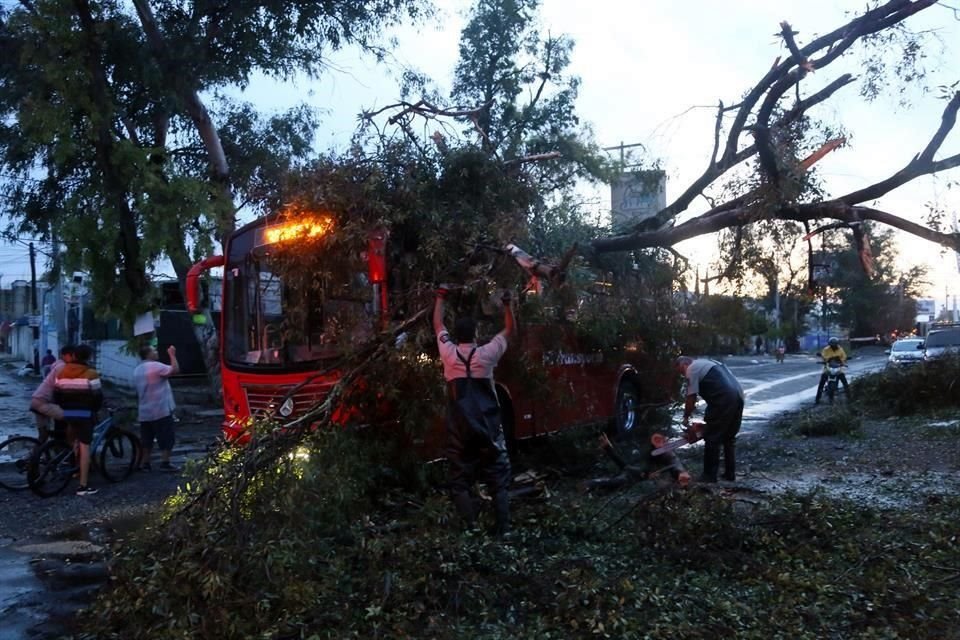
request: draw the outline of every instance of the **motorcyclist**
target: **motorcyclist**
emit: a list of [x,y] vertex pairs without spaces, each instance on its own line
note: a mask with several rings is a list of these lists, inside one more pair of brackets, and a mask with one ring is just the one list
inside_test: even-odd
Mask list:
[[[824,362],[823,371],[818,386],[816,396],[815,403],[819,404],[829,373],[829,365],[831,361],[836,360],[843,366],[846,366],[847,356],[836,337],[831,337],[828,342],[828,345],[821,350],[820,356]],[[842,368],[838,375],[838,379],[842,383],[844,392],[849,400],[850,397],[850,389]]]

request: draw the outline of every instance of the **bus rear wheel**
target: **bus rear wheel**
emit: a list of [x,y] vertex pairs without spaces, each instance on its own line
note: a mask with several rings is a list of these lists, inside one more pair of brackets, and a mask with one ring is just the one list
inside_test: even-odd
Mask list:
[[622,379],[618,386],[615,403],[613,425],[613,436],[620,437],[632,433],[638,426],[640,422],[640,394],[636,383],[630,379]]

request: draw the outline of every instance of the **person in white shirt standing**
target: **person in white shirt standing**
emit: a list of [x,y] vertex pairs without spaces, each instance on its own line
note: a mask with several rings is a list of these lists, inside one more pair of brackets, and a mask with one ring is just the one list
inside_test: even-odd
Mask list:
[[175,406],[169,377],[179,372],[179,366],[176,356],[176,348],[172,345],[167,348],[170,366],[159,362],[157,350],[150,345],[140,348],[141,363],[134,369],[133,377],[138,396],[138,419],[140,423],[141,441],[140,470],[147,471],[152,470],[150,460],[154,439],[161,454],[160,471],[178,471],[169,461],[175,440],[173,410]]

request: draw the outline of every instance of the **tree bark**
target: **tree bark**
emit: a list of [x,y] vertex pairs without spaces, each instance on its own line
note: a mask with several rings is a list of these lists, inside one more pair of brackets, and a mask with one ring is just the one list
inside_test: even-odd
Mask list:
[[[211,170],[211,180],[220,199],[217,220],[218,239],[225,250],[226,238],[235,230],[235,207],[230,181],[230,169],[218,132],[200,96],[196,85],[178,75],[172,64],[169,49],[160,31],[148,0],[133,0],[152,54],[160,69],[167,84],[181,100],[194,124],[206,150]],[[222,393],[222,381],[220,373],[220,340],[209,309],[205,309],[206,323],[193,325],[195,336],[200,346],[207,372],[211,396],[220,397]],[[181,261],[175,267],[184,297],[186,297],[186,271],[191,266]]]

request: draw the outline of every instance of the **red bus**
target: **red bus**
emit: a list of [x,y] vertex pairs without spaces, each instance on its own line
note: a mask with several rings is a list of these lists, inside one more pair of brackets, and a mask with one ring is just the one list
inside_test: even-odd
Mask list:
[[[288,218],[274,213],[238,229],[226,240],[224,256],[211,257],[193,266],[187,280],[188,308],[196,314],[199,304],[199,276],[212,267],[223,267],[220,331],[220,358],[225,415],[224,434],[230,440],[242,434],[252,418],[270,416],[277,420],[294,419],[317,404],[339,379],[336,370],[318,376],[291,395],[292,388],[328,368],[344,351],[328,336],[343,315],[366,316],[371,338],[375,330],[386,326],[389,310],[387,250],[388,234],[379,229],[368,236],[364,296],[336,295],[334,285],[319,309],[298,310],[296,339],[291,340],[288,331],[292,310],[302,299],[271,264],[271,249],[280,243],[337,232],[329,216]],[[603,423],[619,434],[633,431],[642,422],[645,408],[670,404],[676,378],[667,364],[656,365],[640,339],[627,339],[603,350],[580,337],[572,322],[525,322],[522,304],[516,315],[518,330],[496,372],[496,385],[503,409],[505,433],[518,440],[582,425]],[[536,392],[530,392],[529,367],[530,362],[542,365],[542,383]],[[442,386],[442,377],[438,368],[437,384]]]

